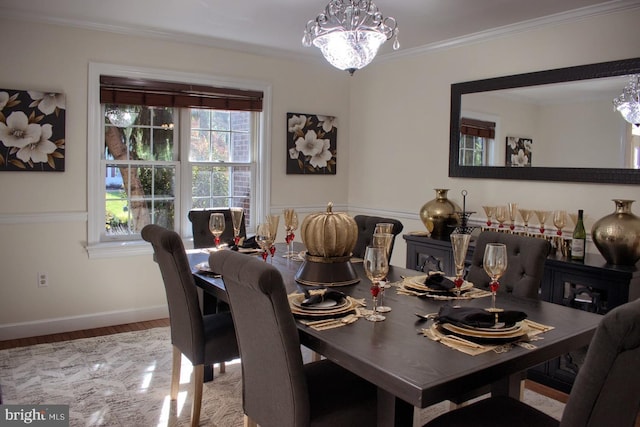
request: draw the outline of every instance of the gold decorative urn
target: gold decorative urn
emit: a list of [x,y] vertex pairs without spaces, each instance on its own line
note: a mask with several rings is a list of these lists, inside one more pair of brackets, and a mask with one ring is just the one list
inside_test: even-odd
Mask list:
[[436,198],[424,204],[420,210],[420,218],[429,232],[432,238],[442,240],[448,240],[451,233],[459,222],[459,217],[457,212],[461,211],[460,207],[454,202],[447,197],[448,189],[435,189],[436,194]]
[[333,212],[333,205],[330,201],[327,206],[326,212],[314,213],[306,216],[301,226],[301,238],[307,250],[304,262],[296,274],[295,279],[299,283],[307,285],[338,286],[356,283],[360,280],[350,262],[352,251],[356,244],[358,231],[356,221],[346,213]]
[[640,259],[640,218],[631,212],[631,204],[635,201],[622,199],[612,199],[616,206],[614,212],[600,219],[593,224],[592,229],[592,236],[594,244],[609,264],[618,265],[634,266]]

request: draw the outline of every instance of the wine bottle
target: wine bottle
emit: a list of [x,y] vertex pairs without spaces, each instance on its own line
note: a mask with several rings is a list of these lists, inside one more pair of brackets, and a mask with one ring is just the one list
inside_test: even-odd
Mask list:
[[571,245],[571,258],[574,260],[584,260],[585,255],[586,237],[586,232],[584,227],[583,218],[583,210],[578,210],[578,218],[573,233]]

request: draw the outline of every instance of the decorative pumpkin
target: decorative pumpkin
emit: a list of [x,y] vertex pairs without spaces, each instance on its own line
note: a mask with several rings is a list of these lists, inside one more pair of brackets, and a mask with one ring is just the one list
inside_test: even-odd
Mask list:
[[326,258],[350,257],[353,249],[357,241],[357,235],[358,231],[356,222],[352,217],[345,213],[337,212],[332,212],[333,204],[329,201],[326,212],[314,213],[307,216],[304,220],[301,227],[301,237],[309,255]]

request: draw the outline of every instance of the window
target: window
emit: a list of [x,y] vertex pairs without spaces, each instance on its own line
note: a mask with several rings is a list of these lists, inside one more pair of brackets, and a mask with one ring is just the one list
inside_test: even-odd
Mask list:
[[91,63],[90,67],[88,172],[89,194],[89,236],[87,248],[90,257],[122,256],[131,252],[148,253],[150,248],[141,239],[139,232],[146,224],[153,223],[175,230],[185,237],[191,237],[191,225],[186,215],[191,208],[242,206],[245,210],[247,227],[253,229],[252,218],[259,218],[267,213],[266,203],[269,184],[268,152],[265,148],[267,131],[265,124],[268,113],[261,106],[269,98],[269,87],[263,84],[221,81],[205,76]]
[[490,146],[494,143],[496,123],[468,118],[461,118],[460,132],[459,161],[459,166],[485,166],[490,164],[489,157]]

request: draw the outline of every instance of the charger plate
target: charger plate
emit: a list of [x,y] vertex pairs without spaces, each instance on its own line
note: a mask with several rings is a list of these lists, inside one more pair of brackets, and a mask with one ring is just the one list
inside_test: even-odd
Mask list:
[[527,328],[525,328],[521,322],[515,324],[515,328],[509,327],[503,329],[475,328],[469,328],[449,323],[442,323],[438,325],[443,329],[454,334],[472,338],[488,339],[495,340],[510,340],[521,337],[527,334]]
[[[418,276],[414,276],[406,278],[403,285],[409,289],[424,292],[454,292],[457,290],[455,288],[449,289],[433,289],[424,284],[424,282],[427,278],[427,275],[422,275]],[[460,288],[461,292],[467,291],[473,288],[473,283],[466,281],[464,281]]]
[[298,309],[304,311],[329,310],[338,310],[346,306],[350,303],[346,298],[342,298],[338,301],[331,299],[327,299],[315,304],[309,305],[303,305],[302,303],[304,300],[304,295],[302,299],[294,298],[290,300],[290,304],[294,306]]
[[334,307],[323,308],[321,307],[314,307],[312,308],[301,306],[301,303],[305,298],[304,294],[290,294],[288,297],[290,307],[293,314],[300,317],[338,317],[353,312],[357,306],[357,302],[350,298],[345,298],[345,303]]

